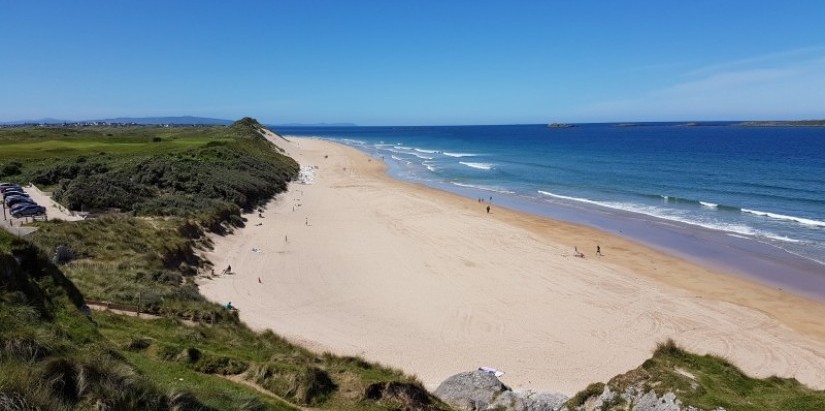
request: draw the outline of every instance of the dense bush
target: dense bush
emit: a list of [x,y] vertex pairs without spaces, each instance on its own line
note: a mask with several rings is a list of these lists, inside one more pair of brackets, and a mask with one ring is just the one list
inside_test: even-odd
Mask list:
[[109,171],[109,166],[101,162],[87,162],[86,157],[79,157],[73,160],[59,160],[54,163],[38,169],[34,170],[32,174],[32,182],[36,184],[47,185],[52,185],[57,184],[64,180],[71,180],[80,177],[86,177],[104,174]]
[[224,133],[233,139],[216,140],[182,151],[167,153],[130,153],[126,156],[108,155],[98,156],[91,160],[81,157],[48,161],[40,166],[34,165],[29,173],[36,184],[55,185],[54,198],[71,209],[85,211],[101,211],[116,209],[141,215],[195,217],[208,229],[219,232],[222,224],[240,224],[240,210],[253,208],[267,201],[277,193],[285,190],[288,182],[297,175],[298,165],[294,160],[282,155],[260,135],[261,126],[255,121],[247,118],[226,129]]

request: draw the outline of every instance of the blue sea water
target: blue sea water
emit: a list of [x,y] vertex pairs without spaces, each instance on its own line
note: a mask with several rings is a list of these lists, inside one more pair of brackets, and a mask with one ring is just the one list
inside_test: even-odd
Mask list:
[[[744,272],[763,272],[765,279],[825,296],[825,127],[743,127],[728,123],[688,125],[667,123],[644,123],[630,126],[611,124],[583,124],[568,128],[552,128],[542,125],[405,127],[275,128],[280,134],[321,137],[351,145],[389,163],[392,176],[463,194],[530,212],[589,225],[614,232],[691,257],[713,260]],[[794,279],[790,266],[798,266],[807,280]],[[719,249],[740,250],[726,254]]]

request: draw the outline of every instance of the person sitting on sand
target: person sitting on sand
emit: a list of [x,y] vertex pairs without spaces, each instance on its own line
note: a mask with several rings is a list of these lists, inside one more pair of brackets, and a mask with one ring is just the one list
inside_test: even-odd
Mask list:
[[574,246],[574,254],[576,257],[585,258],[585,257],[584,253],[580,252],[577,248],[577,246]]

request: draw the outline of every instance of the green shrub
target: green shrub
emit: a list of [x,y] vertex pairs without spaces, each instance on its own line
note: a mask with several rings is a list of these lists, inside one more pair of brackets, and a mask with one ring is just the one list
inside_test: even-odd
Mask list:
[[317,367],[304,365],[270,363],[261,365],[250,371],[253,380],[266,389],[282,397],[301,404],[313,405],[321,403],[333,392],[337,389],[336,385],[325,371]]

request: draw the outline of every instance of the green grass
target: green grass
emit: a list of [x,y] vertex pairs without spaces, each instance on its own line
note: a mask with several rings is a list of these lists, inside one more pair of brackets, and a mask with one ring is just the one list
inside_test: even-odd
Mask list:
[[[614,377],[606,384],[615,392],[623,392],[627,387],[634,386],[641,387],[644,392],[652,390],[660,396],[667,392],[673,392],[683,404],[707,410],[723,407],[729,411],[772,410],[818,411],[825,410],[825,391],[819,391],[808,388],[794,379],[772,377],[761,379],[749,377],[725,359],[711,355],[697,355],[683,350],[671,340],[658,346],[651,358],[644,362],[642,366],[625,374]],[[594,384],[570,400],[569,405],[582,404],[588,397],[601,394],[603,386]]]
[[[395,382],[420,385],[415,379],[395,370],[352,357],[340,357],[327,354],[319,355],[289,343],[271,332],[256,333],[241,324],[220,323],[214,326],[199,325],[185,326],[172,319],[148,320],[98,312],[96,319],[100,326],[100,332],[111,342],[127,352],[126,357],[146,375],[157,381],[163,381],[165,386],[184,386],[206,403],[212,399],[202,393],[212,391],[211,384],[224,382],[221,377],[195,379],[196,375],[211,374],[242,375],[278,396],[292,402],[327,409],[392,409],[395,403],[371,401],[364,398],[367,387],[378,382]],[[221,394],[218,398],[229,398],[228,394]]]
[[35,128],[18,128],[0,129],[0,159],[24,159],[28,160],[47,159],[57,157],[74,157],[86,155],[115,154],[123,155],[156,154],[184,150],[204,146],[212,142],[223,143],[230,143],[234,140],[225,127],[191,128],[132,127],[126,128],[88,127],[67,128],[37,127]]
[[298,166],[295,161],[281,154],[280,150],[265,140],[258,131],[261,126],[252,119],[245,119],[229,127],[193,127],[169,128],[145,127],[105,128],[101,127],[0,129],[0,180],[23,183],[31,182],[55,193],[53,198],[71,210],[105,212],[115,209],[139,215],[156,216],[174,215],[197,219],[210,229],[219,231],[223,224],[240,224],[240,210],[257,207],[285,189],[288,181],[297,176]]
[[59,246],[65,246],[73,259],[62,266],[62,270],[83,292],[88,299],[133,306],[140,304],[142,310],[159,314],[166,314],[193,319],[212,318],[222,321],[237,321],[236,317],[231,315],[216,305],[205,300],[198,292],[194,284],[194,276],[204,263],[195,253],[197,247],[209,246],[204,241],[190,238],[192,234],[199,235],[196,227],[185,220],[176,218],[156,219],[112,216],[75,222],[54,221],[39,223],[39,229],[28,238],[40,248],[49,254]]
[[249,387],[233,383],[222,377],[197,372],[184,365],[160,361],[141,353],[128,352],[124,355],[138,370],[159,385],[171,392],[178,392],[183,391],[191,393],[206,405],[218,409],[229,410],[252,408],[244,404],[257,403],[263,405],[269,410],[295,410],[299,408],[283,400],[262,394]]
[[[90,319],[77,309],[84,301],[77,299],[76,288],[47,259],[45,254],[27,242],[0,231],[0,330],[0,406],[65,410],[90,409],[101,403],[110,409],[165,409],[188,403],[189,409],[262,410],[291,410],[304,403],[318,409],[343,410],[386,410],[403,408],[404,402],[393,398],[369,399],[364,396],[373,383],[409,385],[429,399],[416,380],[399,372],[356,358],[317,354],[291,344],[271,332],[255,333],[233,317],[208,325],[186,325],[173,318],[146,319],[95,311]],[[271,395],[229,380],[224,375],[259,382],[260,387],[271,391]],[[432,399],[426,410],[447,409]],[[226,312],[212,303],[211,308]]]
[[[180,129],[125,128],[99,129],[19,129],[0,131],[0,163],[1,180],[37,181],[55,189],[55,198],[71,207],[78,199],[84,208],[92,198],[99,207],[118,207],[124,212],[76,222],[52,221],[37,223],[38,230],[25,241],[0,232],[0,382],[0,407],[55,409],[90,409],[101,403],[112,409],[297,409],[297,404],[332,410],[384,410],[409,408],[410,402],[421,401],[425,410],[448,409],[428,394],[415,379],[397,371],[356,358],[313,353],[293,345],[271,332],[254,333],[223,307],[205,300],[197,291],[193,275],[210,267],[197,253],[211,246],[205,231],[219,232],[230,225],[243,225],[239,210],[261,204],[286,187],[286,183],[297,171],[297,163],[283,156],[258,134],[258,123],[246,118],[231,127]],[[161,315],[161,319],[147,319],[95,312],[90,319],[78,311],[86,299],[110,301]],[[253,382],[271,394],[228,380],[227,376]],[[63,249],[59,268],[47,260],[59,248]],[[22,152],[31,157],[7,159]]]

